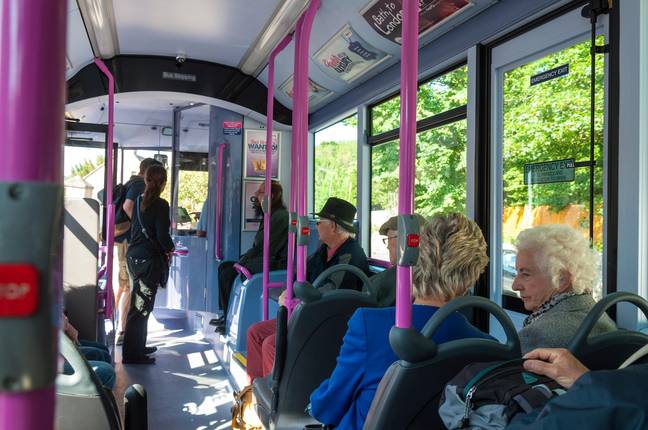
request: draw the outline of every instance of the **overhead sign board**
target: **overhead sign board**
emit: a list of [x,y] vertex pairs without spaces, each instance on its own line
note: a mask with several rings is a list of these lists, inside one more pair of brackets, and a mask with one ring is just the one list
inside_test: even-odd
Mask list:
[[569,159],[558,160],[536,163],[528,163],[524,165],[524,185],[535,184],[539,184],[565,182],[570,182],[575,180],[575,160],[571,158]]

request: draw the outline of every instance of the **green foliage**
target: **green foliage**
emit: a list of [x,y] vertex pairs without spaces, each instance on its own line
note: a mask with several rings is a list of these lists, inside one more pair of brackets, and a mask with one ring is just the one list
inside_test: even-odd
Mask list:
[[356,205],[357,189],[357,143],[354,139],[353,141],[327,141],[317,144],[315,149],[314,178],[315,201],[314,206],[315,210],[321,209],[328,198],[333,196],[341,198],[350,202]]
[[178,206],[186,209],[189,213],[201,211],[203,202],[207,199],[208,191],[208,173],[203,171],[199,171],[179,170],[178,187]]
[[84,177],[88,174],[93,171],[98,167],[104,165],[105,157],[102,155],[97,155],[94,161],[89,159],[87,159],[82,162],[78,163],[72,167],[71,172],[71,176],[75,176]]

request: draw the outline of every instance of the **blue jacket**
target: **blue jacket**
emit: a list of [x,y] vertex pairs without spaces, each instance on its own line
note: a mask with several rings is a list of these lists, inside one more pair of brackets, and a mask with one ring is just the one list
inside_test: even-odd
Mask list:
[[[359,308],[349,320],[348,327],[337,361],[337,365],[330,378],[324,381],[311,395],[311,415],[321,422],[343,429],[362,429],[372,401],[380,381],[389,366],[398,360],[388,341],[389,332],[395,321],[395,307],[387,308]],[[470,324],[462,314],[455,313],[446,320],[433,337],[435,342],[441,343],[457,339],[473,337],[482,338],[492,338]],[[412,316],[412,326],[420,331],[438,308],[424,305],[413,305]]]

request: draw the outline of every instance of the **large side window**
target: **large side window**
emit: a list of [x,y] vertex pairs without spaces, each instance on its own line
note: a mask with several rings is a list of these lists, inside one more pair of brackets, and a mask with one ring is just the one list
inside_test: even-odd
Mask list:
[[[415,197],[415,211],[427,217],[439,212],[466,212],[466,176],[467,123],[466,118],[467,88],[467,66],[463,65],[419,85],[417,104],[417,143]],[[399,137],[400,100],[398,95],[371,107],[371,135],[368,140],[372,146],[371,157],[371,226],[370,257],[388,261],[388,253],[377,230],[385,221],[398,213],[399,160]]]
[[208,156],[204,153],[200,153],[180,152],[178,163],[178,201],[175,213],[175,228],[178,232],[195,230],[197,222],[199,218],[203,203],[206,201],[208,193]]
[[322,208],[326,200],[330,197],[337,197],[349,201],[356,206],[357,190],[357,115],[355,114],[315,133],[314,170],[314,209],[317,211]]

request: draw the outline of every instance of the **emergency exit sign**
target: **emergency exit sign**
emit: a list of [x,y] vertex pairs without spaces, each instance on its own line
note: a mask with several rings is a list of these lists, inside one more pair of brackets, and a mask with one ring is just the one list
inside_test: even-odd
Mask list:
[[524,165],[524,185],[535,184],[539,184],[565,182],[570,182],[575,180],[575,159],[571,158],[567,159],[535,163],[528,163]]

